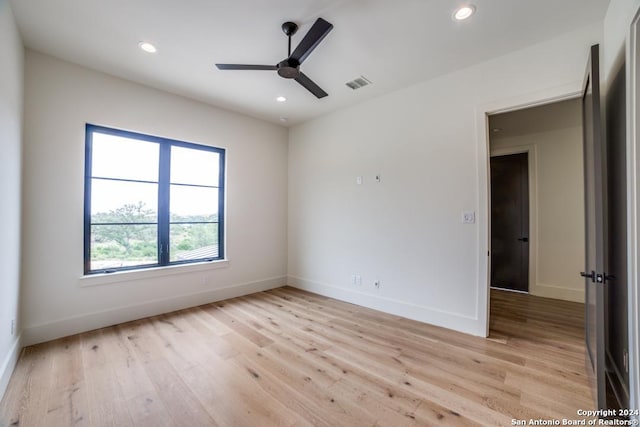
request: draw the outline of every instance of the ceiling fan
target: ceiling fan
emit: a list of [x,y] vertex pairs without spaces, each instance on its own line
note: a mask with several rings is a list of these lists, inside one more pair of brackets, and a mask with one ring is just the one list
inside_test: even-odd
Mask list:
[[333,29],[333,25],[319,17],[293,52],[291,52],[291,37],[295,34],[298,29],[298,25],[292,22],[285,22],[282,26],[282,30],[288,38],[288,57],[280,62],[276,65],[255,65],[233,64],[216,64],[217,68],[221,70],[275,70],[282,77],[288,79],[294,79],[319,99],[329,95],[300,70],[300,66],[310,54],[327,35]]

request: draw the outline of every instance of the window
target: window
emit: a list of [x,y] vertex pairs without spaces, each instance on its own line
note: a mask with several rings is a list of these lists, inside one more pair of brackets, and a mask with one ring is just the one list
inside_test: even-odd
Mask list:
[[218,148],[86,124],[84,235],[84,274],[100,273],[224,259],[224,183],[225,149]]

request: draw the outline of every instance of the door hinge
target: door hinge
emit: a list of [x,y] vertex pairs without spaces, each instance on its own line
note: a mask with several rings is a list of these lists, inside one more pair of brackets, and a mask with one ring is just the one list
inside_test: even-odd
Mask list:
[[626,348],[623,353],[623,361],[625,372],[627,373],[629,372],[628,365],[628,352]]

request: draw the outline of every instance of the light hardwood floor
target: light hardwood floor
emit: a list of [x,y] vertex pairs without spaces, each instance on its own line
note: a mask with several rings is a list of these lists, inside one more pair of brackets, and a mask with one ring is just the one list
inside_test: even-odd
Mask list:
[[115,326],[25,348],[0,407],[0,426],[257,426],[357,426],[512,425],[512,419],[578,418],[575,410],[593,408],[584,370],[583,305],[492,290],[491,338],[476,338],[287,287]]

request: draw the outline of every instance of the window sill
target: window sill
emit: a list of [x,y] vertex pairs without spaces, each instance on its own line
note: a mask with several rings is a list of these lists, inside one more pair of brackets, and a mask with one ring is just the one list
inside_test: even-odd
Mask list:
[[113,272],[112,273],[85,275],[78,279],[80,287],[87,287],[105,285],[116,283],[140,280],[152,278],[163,277],[171,275],[186,274],[194,272],[206,271],[214,269],[225,268],[229,267],[229,259],[223,260],[211,261],[182,265],[178,265],[158,267],[138,270]]

